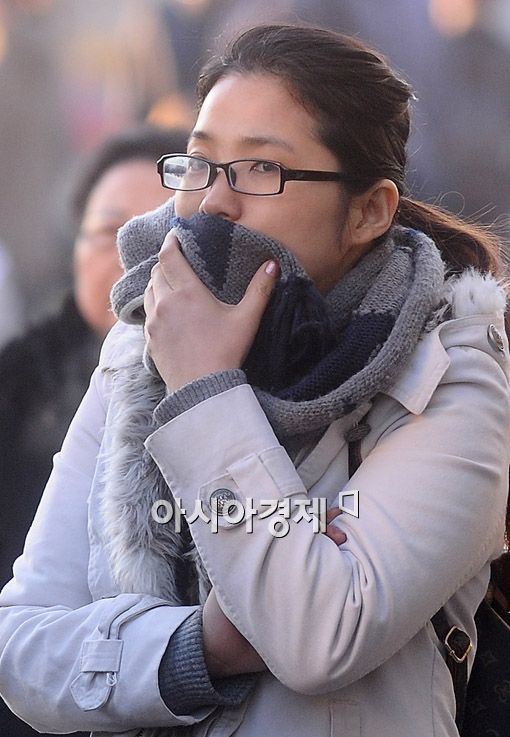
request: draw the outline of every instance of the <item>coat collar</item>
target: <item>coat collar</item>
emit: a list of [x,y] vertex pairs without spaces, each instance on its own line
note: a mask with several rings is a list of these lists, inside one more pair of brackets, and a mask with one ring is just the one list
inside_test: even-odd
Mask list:
[[[455,345],[469,345],[486,352],[499,362],[504,371],[508,372],[508,344],[504,324],[504,313],[506,302],[505,285],[489,274],[485,275],[471,269],[458,276],[453,277],[446,281],[441,301],[429,324],[429,331],[423,334],[409,362],[392,387],[384,393],[400,402],[410,412],[418,416],[424,411],[450,364],[448,349]],[[493,339],[494,329],[501,339],[502,350],[497,348]]]

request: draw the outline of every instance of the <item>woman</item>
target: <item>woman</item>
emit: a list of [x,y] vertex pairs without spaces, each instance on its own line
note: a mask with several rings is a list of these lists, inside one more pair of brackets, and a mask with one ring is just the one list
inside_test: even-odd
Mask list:
[[[199,85],[200,112],[185,155],[163,157],[158,163],[164,184],[177,190],[175,201],[125,226],[118,241],[127,274],[112,290],[113,306],[123,322],[110,333],[91,387],[70,428],[14,576],[1,595],[1,690],[8,703],[39,729],[80,729],[136,735],[168,734],[177,726],[194,735],[397,735],[456,735],[454,688],[430,619],[443,605],[447,617],[474,637],[473,615],[487,587],[489,563],[502,550],[509,444],[508,350],[503,323],[505,295],[492,275],[500,270],[497,246],[486,234],[403,196],[411,92],[380,57],[355,40],[314,29],[272,26],[250,29],[203,71]],[[338,514],[338,492],[357,490],[360,516]],[[321,527],[299,512],[314,498],[317,511],[325,498],[329,514]]]

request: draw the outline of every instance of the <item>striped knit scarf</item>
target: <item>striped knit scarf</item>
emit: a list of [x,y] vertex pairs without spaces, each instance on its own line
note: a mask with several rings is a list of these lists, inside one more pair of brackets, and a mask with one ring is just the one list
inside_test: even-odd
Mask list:
[[197,214],[188,219],[176,218],[171,200],[159,209],[131,221],[119,231],[119,248],[127,273],[112,289],[112,304],[117,317],[128,323],[143,323],[143,293],[165,235],[173,226],[181,243],[182,251],[197,274],[217,298],[229,304],[238,304],[257,268],[268,258],[274,258],[280,263],[281,275],[244,368],[258,398],[278,437],[283,440],[323,429],[333,421],[348,414],[392,385],[412,354],[429,315],[439,300],[444,281],[444,267],[435,244],[421,232],[394,226],[385,241],[376,246],[324,297],[319,293],[296,258],[281,244],[262,234],[221,218]]

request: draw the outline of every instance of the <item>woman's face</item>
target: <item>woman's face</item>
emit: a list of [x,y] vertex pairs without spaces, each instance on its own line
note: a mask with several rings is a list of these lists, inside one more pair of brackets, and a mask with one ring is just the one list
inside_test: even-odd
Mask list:
[[[230,74],[219,81],[205,98],[189,142],[188,153],[201,156],[220,164],[241,158],[261,158],[276,161],[289,168],[340,171],[338,162],[332,152],[320,142],[316,133],[317,122],[289,93],[284,83],[274,76]],[[230,189],[224,174],[221,170],[210,188],[195,192],[177,192],[175,197],[176,215],[188,217],[200,209],[209,214],[223,217],[279,240],[295,255],[320,290],[326,294],[346,269],[345,255],[348,245],[343,234],[347,207],[347,197],[341,183],[286,181],[284,192],[273,196],[255,196],[238,193]]]

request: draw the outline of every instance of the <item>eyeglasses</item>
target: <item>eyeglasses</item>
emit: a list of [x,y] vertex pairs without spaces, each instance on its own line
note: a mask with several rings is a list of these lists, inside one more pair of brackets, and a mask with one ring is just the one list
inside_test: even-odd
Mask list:
[[225,172],[229,186],[236,192],[258,196],[268,196],[282,193],[286,182],[291,180],[302,181],[357,181],[357,179],[339,172],[289,169],[276,162],[262,159],[241,159],[219,164],[200,157],[180,154],[162,156],[156,163],[163,187],[183,191],[194,191],[206,189],[212,185],[221,169]]

